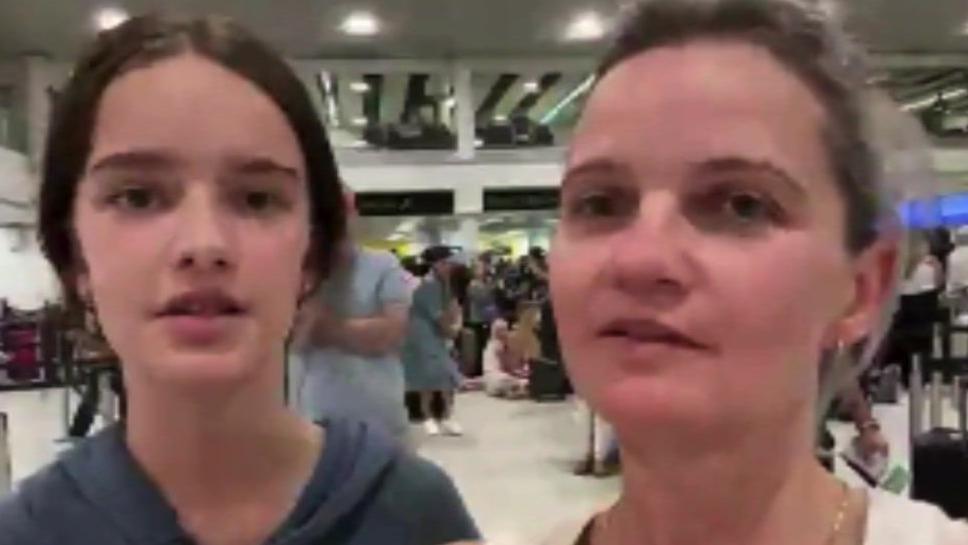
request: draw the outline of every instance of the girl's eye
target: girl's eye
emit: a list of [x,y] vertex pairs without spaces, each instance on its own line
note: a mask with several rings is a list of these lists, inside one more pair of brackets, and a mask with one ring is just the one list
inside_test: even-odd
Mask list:
[[110,205],[127,212],[144,212],[154,210],[158,208],[162,205],[162,199],[159,192],[148,187],[134,186],[130,186],[122,189],[108,197],[107,201]]
[[262,215],[287,208],[287,202],[284,196],[276,192],[268,190],[245,190],[240,193],[237,198],[237,204],[242,211],[248,213]]

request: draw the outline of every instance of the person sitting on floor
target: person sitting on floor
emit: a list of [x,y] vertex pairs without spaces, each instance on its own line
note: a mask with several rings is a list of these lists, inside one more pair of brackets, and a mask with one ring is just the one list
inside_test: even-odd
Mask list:
[[491,336],[485,348],[483,359],[485,392],[494,397],[514,399],[520,399],[527,396],[527,385],[526,370],[523,359],[511,347],[509,326],[505,320],[499,319],[494,321],[491,328]]

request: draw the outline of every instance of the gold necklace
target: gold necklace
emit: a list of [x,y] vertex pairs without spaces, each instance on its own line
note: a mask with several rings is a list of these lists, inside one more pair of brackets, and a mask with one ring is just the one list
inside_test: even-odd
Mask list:
[[851,498],[850,490],[846,483],[841,481],[842,495],[843,497],[837,512],[835,516],[833,525],[830,534],[830,536],[827,541],[827,545],[834,545],[843,528]]
[[[851,497],[850,490],[846,483],[841,482],[842,494],[842,499],[834,518],[829,536],[825,543],[828,545],[835,545],[837,537],[841,534],[846,519]],[[610,526],[611,509],[592,519],[592,531],[586,536],[590,545],[594,539],[594,534],[601,534],[601,532]]]

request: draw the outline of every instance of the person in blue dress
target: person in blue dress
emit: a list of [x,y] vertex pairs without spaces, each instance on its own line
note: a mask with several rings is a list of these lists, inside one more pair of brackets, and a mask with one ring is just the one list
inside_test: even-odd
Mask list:
[[[454,337],[459,326],[460,310],[454,298],[450,278],[453,267],[451,259],[454,251],[444,246],[435,246],[425,250],[422,255],[423,261],[430,266],[430,271],[413,295],[407,334],[401,355],[404,366],[407,391],[417,393],[426,432],[430,435],[459,435],[463,433],[461,427],[453,418],[454,394],[459,384],[456,366],[450,353],[449,344]],[[436,415],[432,414],[432,407],[435,394],[443,398],[443,410]]]
[[346,244],[342,265],[305,306],[301,336],[294,344],[293,386],[294,404],[304,416],[316,421],[337,417],[349,417],[377,425],[398,440],[404,440],[407,432],[403,371],[399,353],[406,329],[410,297],[403,269],[392,254]]

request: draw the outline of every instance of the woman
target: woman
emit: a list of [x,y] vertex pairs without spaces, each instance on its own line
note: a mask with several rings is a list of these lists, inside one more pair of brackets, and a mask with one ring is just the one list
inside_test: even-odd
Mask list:
[[491,326],[491,335],[484,352],[484,370],[483,375],[484,389],[487,394],[494,397],[513,399],[524,399],[527,395],[527,376],[525,363],[520,353],[515,353],[510,346],[511,342],[509,327],[506,321],[497,318]]
[[[454,266],[451,261],[452,251],[449,247],[435,246],[423,251],[422,259],[430,268],[429,274],[413,294],[407,333],[401,355],[404,368],[407,391],[416,393],[425,430],[428,435],[461,435],[464,431],[452,417],[455,391],[458,385],[456,368],[448,346],[459,330],[460,308],[456,303],[451,286],[451,274]],[[436,416],[432,408],[435,394],[443,398],[443,410]]]
[[343,241],[337,266],[329,278],[303,306],[293,333],[290,349],[294,404],[305,417],[317,420],[338,416],[369,422],[379,427],[406,445],[408,428],[404,404],[404,379],[399,354],[405,332],[411,291],[406,284],[405,273],[395,256],[389,252],[371,250],[358,245],[353,239],[353,222],[358,219],[354,193],[344,186],[345,201],[350,219],[350,235]]
[[473,331],[474,339],[474,365],[468,374],[469,377],[477,377],[483,373],[483,356],[486,344],[490,336],[490,323],[494,313],[494,290],[488,278],[487,265],[483,259],[479,259],[474,262],[472,269],[473,276],[468,287],[468,300],[466,306],[466,314],[465,325]]
[[940,319],[940,294],[944,285],[944,277],[943,268],[938,258],[931,254],[927,237],[917,232],[913,237],[910,254],[903,269],[904,276],[900,288],[901,295],[889,338],[889,349],[885,359],[889,363],[895,363],[901,365],[901,380],[904,385],[908,387],[915,356],[922,357],[922,381],[929,375],[924,364],[933,353],[935,339],[935,325]]
[[860,116],[865,80],[843,38],[808,8],[788,2],[653,0],[635,11],[603,64],[571,144],[562,189],[562,219],[551,251],[550,282],[565,360],[578,393],[615,428],[621,448],[624,484],[619,501],[561,535],[560,544],[621,544],[948,545],[968,543],[968,528],[945,518],[939,510],[875,490],[850,491],[820,466],[813,455],[820,393],[817,377],[838,377],[849,347],[874,331],[893,286],[897,239],[892,234],[893,205],[883,195],[882,172]]
[[235,24],[221,19],[182,21],[140,16],[101,36],[77,66],[52,118],[40,194],[40,235],[46,255],[60,276],[67,299],[91,309],[122,364],[129,403],[126,425],[108,428],[26,482],[0,506],[0,543],[117,544],[180,543],[217,544],[300,544],[443,543],[477,539],[477,533],[449,479],[438,469],[397,449],[390,440],[366,426],[336,419],[318,426],[288,410],[283,397],[283,364],[286,341],[299,303],[326,274],[344,234],[345,216],[338,175],[327,137],[301,84],[282,59]]

